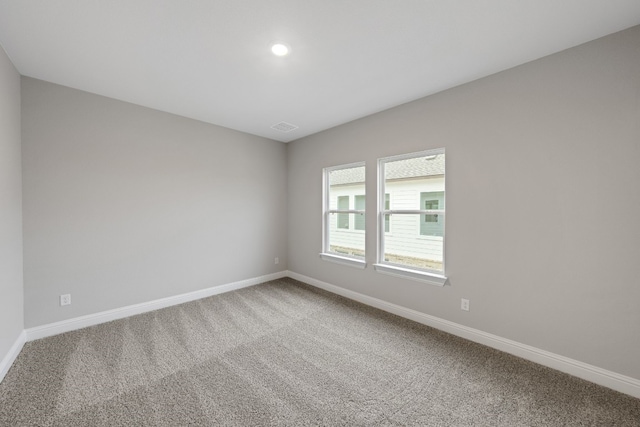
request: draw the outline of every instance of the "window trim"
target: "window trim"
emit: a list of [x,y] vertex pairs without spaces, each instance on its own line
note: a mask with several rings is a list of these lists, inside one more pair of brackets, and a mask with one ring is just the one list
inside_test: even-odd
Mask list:
[[[356,214],[365,215],[365,210],[347,209],[349,210],[330,209],[329,178],[331,171],[361,167],[365,167],[365,178],[366,176],[366,161],[352,163],[323,168],[322,189],[323,194],[322,213],[322,249],[319,255],[324,260],[363,269],[366,267],[366,247],[364,257],[360,257],[344,254],[340,254],[334,253],[329,251],[330,240],[329,236],[330,230],[329,223],[331,214],[336,213]],[[366,219],[365,222],[365,230],[356,230],[361,233],[365,233],[366,240]],[[365,179],[365,198],[366,196],[366,177]],[[350,232],[357,231],[349,229]],[[346,229],[340,229],[342,232]]]
[[412,268],[408,268],[387,262],[385,264],[375,263],[373,268],[378,272],[392,276],[405,278],[411,280],[423,282],[442,287],[448,283],[448,277],[446,276],[431,272],[424,271]]
[[366,261],[347,255],[338,255],[333,253],[325,252],[321,252],[319,255],[322,260],[328,261],[340,264],[358,268],[363,269],[366,267]]
[[[448,278],[446,275],[445,252],[446,239],[445,235],[446,231],[446,217],[444,209],[432,210],[397,210],[385,209],[385,195],[386,191],[385,184],[385,164],[390,162],[408,159],[418,157],[425,157],[434,155],[445,154],[445,148],[440,148],[392,156],[378,159],[377,206],[377,249],[376,262],[373,267],[378,272],[408,279],[424,282],[438,286],[445,286],[448,282]],[[384,219],[387,214],[393,215],[412,214],[426,215],[424,214],[435,214],[442,215],[443,223],[443,231],[442,235],[443,245],[443,270],[440,271],[391,263],[384,260],[385,223]],[[446,162],[445,164],[445,201],[446,199]]]

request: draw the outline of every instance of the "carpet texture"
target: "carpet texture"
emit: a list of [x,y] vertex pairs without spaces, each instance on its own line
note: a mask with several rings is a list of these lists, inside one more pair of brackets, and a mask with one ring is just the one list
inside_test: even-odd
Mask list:
[[348,300],[287,278],[112,322],[27,343],[0,387],[0,426],[318,426],[640,426],[640,400]]

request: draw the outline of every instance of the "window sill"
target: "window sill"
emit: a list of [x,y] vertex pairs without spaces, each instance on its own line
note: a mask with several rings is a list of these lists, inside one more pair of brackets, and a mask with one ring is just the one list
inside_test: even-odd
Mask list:
[[445,276],[427,272],[382,264],[374,264],[375,270],[381,273],[417,281],[429,283],[429,284],[442,287],[448,283],[448,278]]
[[364,269],[366,266],[366,261],[350,257],[344,256],[328,253],[320,253],[320,256],[323,260],[341,264],[357,268]]

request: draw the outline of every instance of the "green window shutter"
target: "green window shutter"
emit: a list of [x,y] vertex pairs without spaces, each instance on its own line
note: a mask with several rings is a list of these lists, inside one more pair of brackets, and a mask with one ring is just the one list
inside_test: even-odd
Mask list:
[[[339,229],[349,229],[349,214],[345,213],[337,213],[338,217],[337,220],[338,224],[337,225]],[[338,196],[338,210],[349,210],[349,196]]]
[[[443,236],[443,226],[444,222],[442,216],[437,214],[423,214],[420,219],[420,234],[430,236]],[[444,209],[444,192],[422,192],[420,195],[420,209],[429,210],[440,210]]]
[[[355,214],[354,226],[355,230],[365,230],[365,215]],[[365,195],[356,195],[354,200],[355,204],[355,210],[365,210]]]

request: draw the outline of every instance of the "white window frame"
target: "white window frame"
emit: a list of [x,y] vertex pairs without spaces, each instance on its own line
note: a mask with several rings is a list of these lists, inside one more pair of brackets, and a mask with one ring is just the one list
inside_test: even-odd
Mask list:
[[[446,274],[445,264],[446,226],[445,209],[431,210],[420,209],[416,210],[399,210],[385,209],[385,193],[387,192],[385,186],[385,163],[419,157],[423,157],[441,154],[445,154],[445,149],[441,148],[394,156],[378,159],[378,195],[377,199],[378,203],[377,246],[377,261],[374,265],[375,270],[382,273],[413,280],[424,282],[438,286],[445,286],[448,281]],[[444,220],[443,225],[443,272],[391,263],[384,260],[385,246],[385,214],[417,214],[421,215],[428,214],[436,214],[441,215]],[[445,164],[445,189],[446,187],[446,162]],[[445,190],[445,201],[446,199],[446,188]]]
[[[348,164],[329,167],[323,169],[322,188],[323,193],[322,232],[322,249],[320,256],[323,260],[363,269],[366,267],[366,248],[364,257],[360,257],[344,254],[339,255],[330,251],[330,215],[335,213],[358,214],[365,215],[365,210],[360,210],[350,209],[346,210],[336,209],[330,209],[330,195],[329,191],[330,187],[329,177],[331,172],[338,170],[359,167],[365,167],[365,178],[366,176],[366,167],[365,162],[357,162]],[[365,221],[365,229],[358,232],[365,233],[365,242],[366,240],[366,218]],[[366,177],[365,179],[365,198],[366,196]]]

